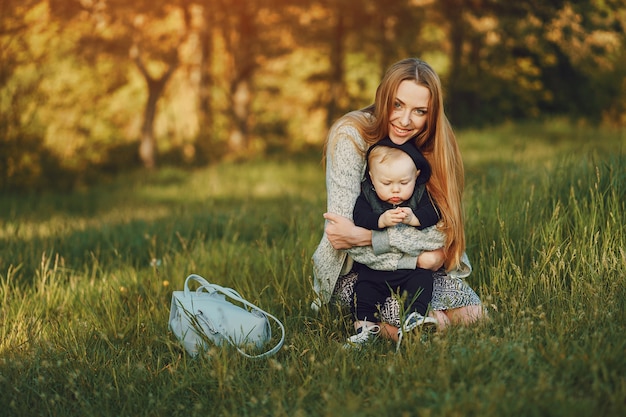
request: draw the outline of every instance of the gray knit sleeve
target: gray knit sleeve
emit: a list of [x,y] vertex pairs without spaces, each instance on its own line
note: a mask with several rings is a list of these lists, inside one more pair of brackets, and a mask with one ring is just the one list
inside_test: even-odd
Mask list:
[[389,244],[392,249],[412,255],[417,256],[422,252],[442,248],[445,242],[445,235],[434,226],[420,230],[416,228],[404,225],[399,225],[395,227],[386,229],[388,233]]
[[[372,240],[375,248],[378,243],[380,248],[386,248],[387,252],[365,260],[368,262],[363,262],[353,257],[358,262],[364,263],[374,270],[416,269],[417,257],[424,251],[439,249],[444,245],[444,235],[434,227],[418,230],[414,227],[403,224],[399,224],[393,227],[390,227],[373,235]],[[365,252],[358,254],[363,258],[370,253]],[[353,250],[361,248],[353,248],[350,253],[352,257]],[[378,248],[372,254],[378,254]],[[390,258],[394,259],[392,264],[390,264]]]
[[372,230],[372,245],[374,253],[377,255],[384,253],[391,252],[392,250],[389,240],[389,236],[386,228],[383,230]]
[[[399,251],[406,254],[419,256],[422,252],[442,248],[445,242],[445,235],[434,226],[419,231],[415,228],[409,227],[403,229],[398,227],[386,229],[388,231],[389,243],[392,251]],[[460,261],[460,265],[455,269],[448,272],[447,275],[453,278],[466,278],[472,273],[472,266],[466,253],[463,253]]]

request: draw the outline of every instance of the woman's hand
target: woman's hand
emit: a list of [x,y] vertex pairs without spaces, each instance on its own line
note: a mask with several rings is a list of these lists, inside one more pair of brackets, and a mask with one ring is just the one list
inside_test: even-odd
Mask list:
[[445,256],[444,252],[442,248],[434,250],[422,252],[418,257],[417,262],[417,267],[430,270],[435,271],[439,270],[444,264],[445,260]]
[[351,220],[345,217],[332,213],[324,213],[324,217],[327,221],[325,232],[327,237],[334,249],[338,250],[347,249],[357,246],[364,246],[371,245],[371,231],[360,227],[355,226]]

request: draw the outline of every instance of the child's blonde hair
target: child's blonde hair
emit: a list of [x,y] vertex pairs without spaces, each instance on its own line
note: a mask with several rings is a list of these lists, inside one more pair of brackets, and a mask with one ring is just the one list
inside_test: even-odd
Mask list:
[[[376,146],[369,152],[368,159],[368,164],[370,168],[374,165],[391,164],[399,161],[402,159],[407,159],[413,161],[411,157],[407,153],[400,149],[387,146]],[[416,172],[418,167],[415,167]]]

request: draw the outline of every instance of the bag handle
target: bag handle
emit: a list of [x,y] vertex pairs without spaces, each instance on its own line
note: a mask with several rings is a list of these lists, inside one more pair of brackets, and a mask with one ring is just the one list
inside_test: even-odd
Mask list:
[[248,307],[256,310],[275,321],[281,329],[281,339],[273,348],[263,353],[256,355],[251,355],[245,352],[238,346],[229,340],[229,341],[237,350],[242,355],[249,358],[260,358],[270,356],[276,353],[283,346],[285,338],[285,328],[281,321],[271,314],[244,299],[238,292],[230,288],[226,288],[218,285],[210,283],[204,278],[196,274],[191,274],[186,278],[184,286],[184,292],[186,297],[190,295],[189,282],[191,279],[196,281],[201,284],[196,291],[199,292],[206,289],[208,293],[217,292],[221,293],[236,301],[240,302]]

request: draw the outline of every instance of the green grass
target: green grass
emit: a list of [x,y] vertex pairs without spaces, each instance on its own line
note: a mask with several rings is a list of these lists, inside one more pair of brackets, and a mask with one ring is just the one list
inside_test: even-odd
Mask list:
[[[468,328],[460,327],[422,341],[408,339],[397,354],[392,343],[381,341],[362,351],[345,351],[339,348],[350,332],[350,317],[333,309],[311,312],[311,256],[321,236],[325,198],[323,170],[318,159],[284,162],[260,161],[247,164],[223,164],[190,173],[169,169],[150,174],[135,174],[98,187],[66,195],[1,196],[0,203],[0,407],[5,415],[78,416],[305,416],[408,415],[425,416],[577,416],[626,414],[626,170],[626,134],[571,126],[558,121],[542,125],[513,125],[459,134],[467,171],[466,203],[468,252],[475,268],[469,280],[489,309],[490,321]],[[212,348],[206,357],[190,359],[166,330],[172,291],[180,288],[189,273],[197,273],[218,284],[230,286],[283,321],[287,330],[286,344],[276,356],[261,360],[247,360],[229,348]]]

